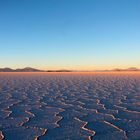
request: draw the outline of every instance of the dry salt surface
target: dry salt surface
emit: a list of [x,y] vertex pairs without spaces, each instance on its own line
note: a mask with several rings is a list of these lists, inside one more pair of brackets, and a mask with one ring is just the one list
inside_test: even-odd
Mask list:
[[74,140],[140,140],[140,73],[123,73],[118,73],[0,73],[0,140]]

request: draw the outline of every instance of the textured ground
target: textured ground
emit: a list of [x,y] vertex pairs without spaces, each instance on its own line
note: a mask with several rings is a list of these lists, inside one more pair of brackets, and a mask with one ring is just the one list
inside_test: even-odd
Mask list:
[[11,74],[1,73],[0,76],[0,139],[11,140],[85,140],[91,140],[89,139],[98,140],[140,140],[140,74],[56,74]]

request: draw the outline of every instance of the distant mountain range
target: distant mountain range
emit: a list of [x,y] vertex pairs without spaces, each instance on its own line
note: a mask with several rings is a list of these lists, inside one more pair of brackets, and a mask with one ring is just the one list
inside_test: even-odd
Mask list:
[[[72,72],[72,70],[48,70],[44,71],[46,70],[41,70],[29,67],[27,67],[22,69],[18,69],[4,68],[0,68],[0,72]],[[92,72],[106,72],[109,71],[107,72],[111,71],[115,72],[128,71],[140,71],[140,69],[133,67],[126,69],[121,69],[117,68],[112,70],[96,70]],[[74,71],[77,72],[81,72],[79,71]],[[87,72],[91,72],[93,71],[89,71]],[[84,72],[86,72],[85,70]]]
[[139,69],[135,67],[130,67],[132,68],[124,69],[118,69],[118,68],[111,70],[114,71],[140,71],[140,69]]
[[22,69],[18,69],[4,68],[0,68],[0,72],[71,72],[71,70],[50,70],[44,71],[46,70],[41,70],[29,67],[27,67]]
[[0,68],[0,72],[41,72],[42,70],[35,69],[33,68],[27,67],[22,69],[18,69],[4,68]]

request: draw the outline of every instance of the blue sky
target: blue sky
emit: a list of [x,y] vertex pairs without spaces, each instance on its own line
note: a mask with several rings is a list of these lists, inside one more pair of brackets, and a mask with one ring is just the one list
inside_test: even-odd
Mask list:
[[13,68],[29,66],[44,69],[79,69],[83,70],[90,69],[101,69],[124,68],[134,66],[140,68],[140,0],[21,0],[0,0],[0,67],[11,67]]

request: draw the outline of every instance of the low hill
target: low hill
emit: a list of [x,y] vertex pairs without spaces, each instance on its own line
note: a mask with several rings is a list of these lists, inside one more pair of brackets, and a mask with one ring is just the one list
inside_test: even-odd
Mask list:
[[4,68],[0,68],[0,72],[43,72],[43,70],[34,69],[34,68],[27,67],[22,69],[18,69]]

